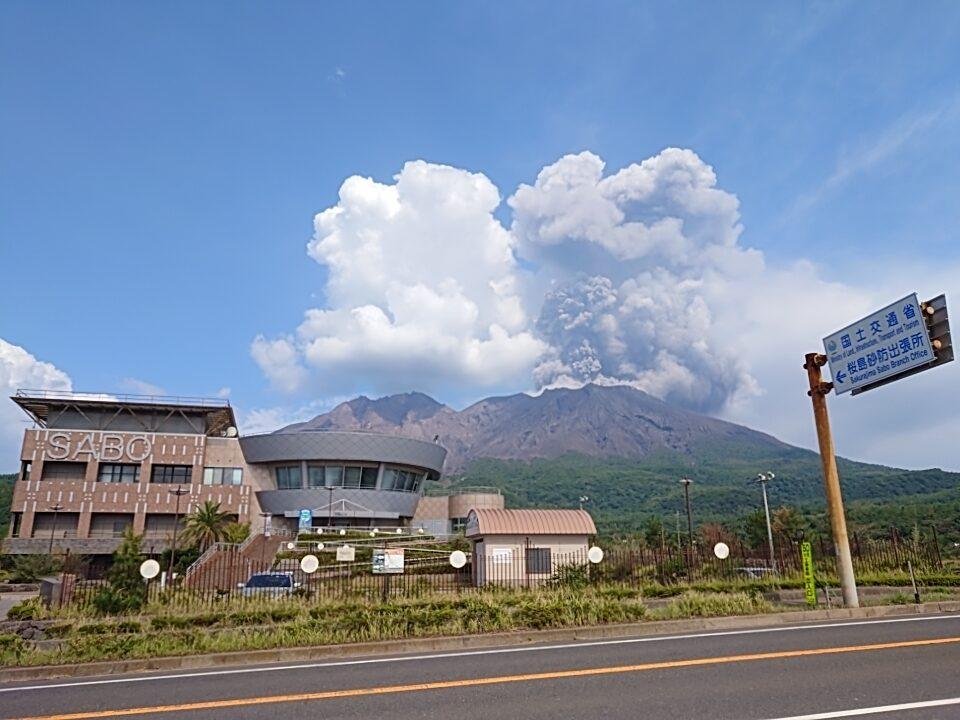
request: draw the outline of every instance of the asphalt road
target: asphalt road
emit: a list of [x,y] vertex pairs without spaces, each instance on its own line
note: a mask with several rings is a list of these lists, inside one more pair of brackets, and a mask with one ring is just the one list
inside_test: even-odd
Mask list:
[[331,720],[491,718],[495,720],[631,718],[729,720],[822,720],[851,717],[917,720],[960,719],[960,616],[925,616],[867,621],[828,622],[798,626],[653,637],[313,663],[0,685],[0,718],[75,718],[125,717],[236,720],[266,718],[321,718]]

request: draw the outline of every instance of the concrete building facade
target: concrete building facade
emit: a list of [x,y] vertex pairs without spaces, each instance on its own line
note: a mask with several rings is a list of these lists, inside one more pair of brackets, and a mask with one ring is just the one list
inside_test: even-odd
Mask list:
[[278,531],[295,532],[305,519],[310,526],[423,527],[433,534],[450,534],[468,511],[467,503],[503,507],[499,493],[423,499],[425,482],[439,480],[447,451],[439,444],[371,433],[306,430],[239,436],[231,404],[225,400],[21,390],[12,398],[35,423],[25,432],[11,508],[12,522],[3,552],[19,554],[65,551],[85,555],[112,554],[126,528],[144,536],[144,549],[161,550],[169,544],[175,523],[182,528],[184,517],[206,501],[213,501],[236,522],[250,523],[253,532]]

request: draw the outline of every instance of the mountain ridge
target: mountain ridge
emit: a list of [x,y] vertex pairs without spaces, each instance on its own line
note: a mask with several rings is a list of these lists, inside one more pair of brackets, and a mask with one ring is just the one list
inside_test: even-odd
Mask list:
[[400,435],[430,441],[435,438],[448,449],[447,473],[461,472],[470,462],[483,458],[528,461],[538,459],[553,459],[571,452],[589,457],[641,459],[662,449],[691,456],[703,443],[743,445],[785,450],[792,447],[768,434],[673,406],[629,386],[587,385],[578,389],[552,389],[535,396],[522,393],[485,398],[457,411],[418,391],[372,399],[362,395],[310,420],[282,428],[276,432],[307,430],[362,430]]

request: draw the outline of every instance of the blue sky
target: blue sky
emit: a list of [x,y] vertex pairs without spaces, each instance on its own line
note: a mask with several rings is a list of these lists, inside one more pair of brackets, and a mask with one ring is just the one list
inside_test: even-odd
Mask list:
[[[810,345],[888,295],[945,290],[937,274],[960,265],[960,44],[960,7],[955,3],[614,3],[420,4],[7,2],[0,9],[0,145],[0,211],[6,300],[0,308],[0,338],[66,373],[75,389],[129,391],[153,385],[170,393],[212,395],[226,387],[239,411],[262,421],[289,419],[359,391],[428,390],[457,406],[491,393],[535,389],[526,355],[494,381],[470,368],[435,385],[409,368],[392,379],[382,363],[359,364],[352,377],[298,345],[296,362],[309,379],[284,387],[250,351],[258,335],[269,341],[293,335],[309,308],[356,308],[373,300],[330,296],[329,265],[307,255],[315,214],[337,205],[341,183],[356,174],[390,187],[406,161],[423,160],[485,175],[504,201],[492,212],[506,230],[520,217],[505,200],[567,154],[589,151],[605,161],[607,175],[673,147],[690,149],[716,173],[718,189],[739,201],[740,245],[763,252],[766,273],[811,261],[816,282],[845,284],[830,298],[852,297],[849,305],[812,308]],[[765,369],[751,358],[728,405],[696,406],[812,445],[808,416],[783,417],[778,393],[792,392],[792,364]],[[932,459],[912,450],[892,450],[862,423],[879,409],[911,401],[898,390],[862,403],[839,434],[852,456],[911,466],[938,464],[960,469],[957,451],[940,449]],[[569,268],[517,290],[529,320],[510,331],[560,348],[535,322],[545,290],[569,279]],[[517,238],[513,252],[539,270],[554,260],[522,250],[544,242],[542,235]],[[941,428],[960,427],[957,416],[942,415]],[[764,302],[799,304],[773,291]],[[913,427],[929,419],[919,413],[903,420]],[[936,371],[957,386],[954,368]]]

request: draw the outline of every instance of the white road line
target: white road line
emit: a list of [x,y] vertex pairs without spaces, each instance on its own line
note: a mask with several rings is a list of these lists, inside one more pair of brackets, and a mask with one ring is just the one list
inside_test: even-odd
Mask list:
[[692,634],[651,636],[610,640],[588,641],[560,644],[497,648],[481,650],[334,661],[203,671],[134,677],[127,677],[0,688],[0,693],[125,683],[147,682],[190,678],[246,674],[363,665],[367,665],[477,656],[531,652],[544,652],[594,647],[757,634],[820,630],[828,628],[893,624],[897,623],[960,620],[960,615],[940,615],[888,619],[833,622],[805,625],[709,632]]
[[960,697],[937,700],[933,700],[846,710],[777,718],[770,720],[828,720],[904,711],[908,710],[947,706],[960,704]]

